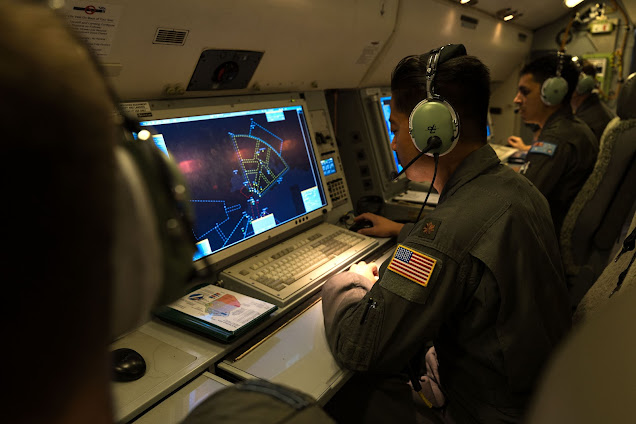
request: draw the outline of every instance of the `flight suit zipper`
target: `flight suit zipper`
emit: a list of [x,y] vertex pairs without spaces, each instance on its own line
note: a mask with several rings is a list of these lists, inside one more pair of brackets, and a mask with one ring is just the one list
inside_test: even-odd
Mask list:
[[373,298],[369,298],[365,307],[365,309],[361,318],[360,325],[362,325],[365,323],[370,309],[375,309],[377,305],[377,303]]

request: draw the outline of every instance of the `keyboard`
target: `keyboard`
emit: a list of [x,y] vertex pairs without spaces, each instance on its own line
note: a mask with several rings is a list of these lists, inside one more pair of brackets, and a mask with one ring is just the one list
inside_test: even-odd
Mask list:
[[493,149],[499,158],[502,162],[506,162],[508,158],[509,157],[514,154],[520,151],[514,147],[501,145],[491,143],[490,145]]
[[323,223],[276,245],[224,270],[220,275],[219,279],[223,287],[284,307],[321,285],[327,277],[343,269],[371,252],[378,244],[376,239],[356,233],[331,224]]

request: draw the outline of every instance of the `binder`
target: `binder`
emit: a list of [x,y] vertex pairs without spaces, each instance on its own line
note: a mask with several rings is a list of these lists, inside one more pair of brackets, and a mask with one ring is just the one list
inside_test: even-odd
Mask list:
[[268,317],[277,309],[276,305],[230,290],[209,284],[199,287],[171,304],[157,308],[153,312],[155,316],[162,320],[225,343],[231,342]]

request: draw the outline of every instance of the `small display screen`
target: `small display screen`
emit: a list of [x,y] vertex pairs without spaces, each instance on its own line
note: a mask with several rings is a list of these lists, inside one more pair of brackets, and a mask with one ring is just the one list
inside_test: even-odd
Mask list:
[[323,171],[323,175],[328,176],[333,174],[337,171],[336,170],[333,158],[327,158],[329,159],[321,160],[321,164]]

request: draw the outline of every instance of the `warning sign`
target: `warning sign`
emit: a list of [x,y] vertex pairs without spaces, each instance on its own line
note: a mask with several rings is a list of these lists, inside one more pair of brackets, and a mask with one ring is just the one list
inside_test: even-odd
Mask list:
[[72,29],[83,39],[99,58],[103,59],[109,55],[122,10],[122,6],[105,4],[81,2],[71,2],[66,4],[62,10],[67,22]]

